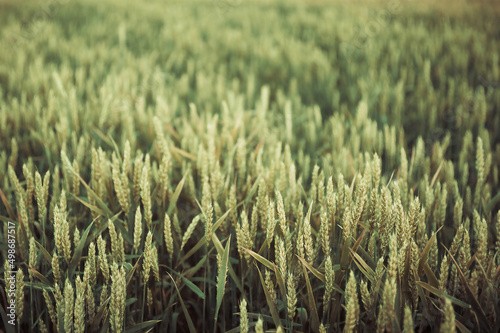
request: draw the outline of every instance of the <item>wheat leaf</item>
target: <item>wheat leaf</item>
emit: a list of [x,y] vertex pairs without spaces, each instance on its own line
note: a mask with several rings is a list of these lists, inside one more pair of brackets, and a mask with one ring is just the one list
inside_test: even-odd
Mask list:
[[227,274],[227,268],[229,264],[229,255],[231,236],[230,236],[226,244],[222,258],[222,263],[218,275],[217,284],[216,307],[215,316],[214,318],[216,323],[221,303],[222,305],[223,296],[225,291],[225,287]]

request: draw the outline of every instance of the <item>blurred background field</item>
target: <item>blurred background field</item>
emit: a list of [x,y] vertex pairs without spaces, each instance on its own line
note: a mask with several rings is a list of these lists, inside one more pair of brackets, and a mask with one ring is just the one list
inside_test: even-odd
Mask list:
[[[70,0],[22,1],[0,0],[0,220],[17,222],[19,264],[26,277],[17,300],[24,305],[18,327],[3,326],[5,331],[103,331],[193,331],[245,331],[241,301],[246,298],[250,331],[262,324],[266,330],[307,331],[445,331],[451,321],[459,331],[499,331],[500,133],[500,7],[496,1],[287,1],[122,1]],[[220,266],[229,265],[224,301],[220,302]],[[122,279],[111,280],[100,266],[107,262]],[[76,309],[61,300],[61,294],[72,294],[74,289]],[[105,251],[92,258],[101,235]],[[151,267],[155,277],[144,275]],[[355,281],[347,292],[350,276]],[[287,258],[278,257],[286,248]],[[2,306],[8,300],[2,292]],[[29,266],[46,278],[41,279]]]
[[[4,95],[34,94],[44,76],[25,81],[25,74],[30,67],[42,66],[48,74],[51,67],[74,74],[77,69],[84,72],[87,86],[92,80],[103,82],[110,73],[133,77],[147,97],[146,104],[151,102],[150,84],[161,80],[164,89],[181,102],[179,107],[185,109],[190,101],[202,108],[218,109],[228,90],[245,95],[245,107],[251,107],[261,85],[270,85],[272,103],[280,93],[299,98],[306,105],[317,104],[325,115],[351,112],[363,98],[379,124],[390,122],[405,130],[407,139],[413,142],[419,133],[427,133],[433,141],[433,133],[447,126],[446,119],[454,116],[458,105],[470,102],[478,87],[494,84],[498,77],[498,6],[455,4],[447,6],[450,16],[443,13],[442,5],[430,8],[428,4],[403,1],[379,2],[365,6],[336,2],[333,6],[321,1],[309,6],[306,2],[283,3],[262,1],[254,3],[232,0],[188,2],[84,2],[50,1],[12,6],[3,11],[3,43],[1,79]],[[495,89],[485,89],[486,99],[492,99]],[[429,117],[421,116],[430,109],[435,109]],[[80,88],[78,93],[86,96],[91,93]],[[15,52],[17,42],[21,44],[22,52]],[[403,104],[406,117],[400,116]],[[61,77],[63,85],[70,78]],[[159,78],[151,80],[155,72]],[[6,52],[13,45],[12,53]],[[15,70],[16,75],[6,74]]]

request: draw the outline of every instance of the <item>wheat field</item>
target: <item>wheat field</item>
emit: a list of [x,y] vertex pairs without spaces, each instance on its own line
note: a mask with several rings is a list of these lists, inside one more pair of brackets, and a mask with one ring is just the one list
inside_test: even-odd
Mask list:
[[174,1],[60,0],[0,2],[0,248],[1,256],[0,333],[30,332],[232,332],[500,332],[500,79],[499,6],[490,2],[366,1],[254,1],[226,0]]

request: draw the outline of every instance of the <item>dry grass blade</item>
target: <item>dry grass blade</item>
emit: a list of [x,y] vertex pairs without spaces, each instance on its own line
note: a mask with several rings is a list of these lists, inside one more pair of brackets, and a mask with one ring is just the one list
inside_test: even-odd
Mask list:
[[237,206],[244,204],[246,206],[248,206],[250,202],[258,188],[260,181],[262,177],[263,176],[259,175],[250,189],[244,201],[240,202]]
[[137,260],[135,264],[129,272],[127,272],[126,281],[126,282],[127,287],[130,283],[134,274],[137,269],[139,265],[140,260],[144,254],[141,254],[141,255]]
[[95,126],[90,126],[91,131],[92,131],[104,142],[111,147],[113,147],[118,154],[119,154],[118,147],[117,149],[116,144],[110,135],[107,135],[103,133],[100,129]]
[[74,196],[75,199],[77,200],[92,211],[102,216],[106,216],[105,212],[101,209],[100,208],[85,201],[78,197]]
[[172,145],[171,147],[172,151],[172,153],[176,153],[189,159],[193,161],[196,161],[197,157],[196,156],[185,151]]
[[317,270],[308,263],[307,263],[305,259],[297,255],[296,255],[297,257],[306,267],[312,273],[321,281],[324,283],[325,283],[325,274],[322,273]]
[[102,211],[104,211],[105,215],[103,214],[101,215],[108,217],[113,216],[112,212],[104,202],[90,187],[83,179],[79,174],[75,172],[71,165],[68,165],[68,167],[72,172],[80,181],[83,184],[87,191],[88,195],[92,196],[93,198],[98,204]]
[[228,209],[213,225],[212,230],[214,234],[217,229],[218,231],[218,229],[224,221],[231,211],[231,209]]
[[350,249],[355,263],[362,273],[373,283],[375,280],[375,273],[358,254],[351,249]]
[[365,261],[368,266],[373,270],[376,266],[376,264],[373,259],[363,248],[364,247],[358,247],[356,251]]
[[422,252],[420,256],[418,270],[419,277],[424,269],[424,265],[426,264],[429,253],[431,249],[433,243],[436,239],[436,236],[439,231],[444,227],[442,226],[436,231],[428,241]]
[[0,188],[0,197],[6,208],[10,218],[11,218],[12,222],[16,220],[16,216],[10,204],[2,190]]
[[443,298],[444,299],[448,299],[453,303],[459,306],[468,309],[472,308],[471,307],[471,305],[464,302],[452,296],[451,296],[440,290],[427,283],[421,281],[417,281],[416,283],[423,288],[439,297]]
[[[239,279],[231,265],[229,263],[228,268],[229,273],[233,280],[236,286],[243,295],[244,291],[244,290],[239,280]],[[224,249],[218,238],[215,234],[216,233],[212,233],[212,240],[218,252],[218,253],[222,255],[224,251]]]
[[199,240],[197,244],[190,249],[179,261],[176,267],[177,268],[181,266],[185,261],[191,257],[201,248],[206,244],[206,237],[204,236],[202,236]]
[[72,259],[69,265],[68,270],[68,277],[72,278],[75,269],[79,262],[80,262],[83,249],[86,243],[90,230],[95,222],[91,222],[88,226],[85,231],[81,237],[77,247],[76,248]]
[[307,291],[308,295],[308,304],[310,309],[311,317],[311,326],[313,331],[315,332],[319,332],[319,327],[320,325],[319,318],[312,288],[308,275],[305,265],[302,266],[306,282]]
[[431,189],[433,187],[442,168],[444,161],[441,161],[441,162],[432,179],[430,185]]
[[361,244],[361,243],[364,238],[365,232],[366,234],[366,229],[363,229],[362,233],[361,234],[356,241],[352,248],[352,251],[357,252],[358,249]]
[[265,250],[267,250],[269,248],[268,244],[268,240],[269,239],[265,238],[258,252],[259,255],[263,254]]
[[[215,324],[217,321],[218,315],[220,307],[221,306],[225,290],[226,280],[229,262],[229,253],[231,241],[231,237],[229,237],[224,250],[222,257],[222,263],[218,273],[217,282],[216,308],[215,313],[215,318],[214,316]],[[218,325],[214,324],[215,328]]]
[[274,264],[265,258],[251,250],[245,248],[243,249],[247,252],[258,261],[269,269],[273,271],[274,271],[275,267]]
[[486,331],[490,332],[491,328],[488,323],[489,322],[486,317],[486,315],[484,311],[471,289],[465,277],[458,264],[453,257],[449,253],[449,257],[453,262],[457,269],[458,274],[462,283],[465,287],[465,289],[473,310],[478,315],[480,320],[480,324]]
[[311,202],[307,212],[306,217],[307,220],[311,221],[312,208],[314,203],[312,200]]
[[184,185],[184,183],[189,172],[190,171],[186,171],[183,177],[178,184],[175,191],[173,195],[170,199],[169,207],[168,208],[167,213],[169,216],[172,212],[176,204],[181,192]]
[[400,280],[401,284],[402,293],[406,295],[407,299],[411,299],[411,292],[409,282],[410,275],[411,259],[411,242],[410,244],[406,249],[404,266],[404,270],[402,276]]
[[187,309],[185,305],[180,292],[173,278],[170,274],[171,273],[166,272],[169,276],[177,292],[182,309],[183,312],[185,316],[189,329],[190,333],[195,333],[197,332],[195,327],[188,310]]
[[425,274],[429,281],[429,282],[433,287],[438,288],[439,284],[439,282],[437,278],[433,272],[427,262],[424,263],[424,267],[423,269]]
[[40,249],[44,258],[46,259],[47,263],[51,264],[52,262],[52,257],[48,251],[37,241],[35,239],[35,243]]
[[[94,230],[89,237],[88,237],[90,241],[93,241],[98,238],[99,235],[103,235],[101,234],[108,228],[109,222],[110,221],[115,221],[121,213],[121,211],[110,218],[100,222],[99,225],[99,227],[95,229]],[[94,223],[96,220],[97,219],[94,219]]]
[[31,287],[34,289],[42,291],[45,290],[50,291],[54,291],[54,288],[49,285],[45,284],[42,282],[35,281],[29,282],[31,281],[24,281],[25,287]]
[[[350,255],[350,251],[352,251],[356,252],[360,245],[364,237],[366,230],[365,228],[363,231],[356,241],[352,248],[353,249],[349,248],[350,242],[350,240],[346,241],[343,246],[342,251],[340,265],[341,269],[344,270],[348,268],[352,260],[352,256]],[[338,278],[341,278],[340,274]]]
[[37,278],[44,284],[47,286],[51,285],[51,284],[46,277],[42,275],[42,274],[25,263],[25,265],[32,274]]
[[278,311],[268,291],[263,277],[259,269],[256,264],[256,268],[259,274],[261,282],[262,287],[264,291],[268,306],[271,312],[273,320],[276,326],[277,327],[282,326]]
[[139,324],[132,326],[124,331],[124,333],[128,333],[143,332],[148,329],[150,329],[146,332],[148,332],[154,328],[154,326],[160,322],[162,321],[160,320],[150,320]]
[[93,319],[89,322],[89,331],[92,332],[97,332],[100,326],[103,319],[103,317],[107,317],[109,310],[108,305],[110,301],[110,298],[108,297],[103,304],[101,304],[96,314]]
[[[183,263],[198,251],[202,246],[206,244],[206,240],[205,236],[202,236],[199,240],[197,244],[193,247],[181,258],[176,266],[176,268],[181,267],[179,266]],[[223,222],[230,212],[232,210],[228,210],[223,216],[221,216],[213,226],[212,239],[215,232],[220,226]]]
[[500,278],[500,265],[496,268],[496,272],[495,270],[493,281],[498,281]]
[[286,292],[284,280],[282,275],[279,269],[274,264],[274,270],[276,277],[276,281],[277,279],[278,286],[282,295],[286,295]]

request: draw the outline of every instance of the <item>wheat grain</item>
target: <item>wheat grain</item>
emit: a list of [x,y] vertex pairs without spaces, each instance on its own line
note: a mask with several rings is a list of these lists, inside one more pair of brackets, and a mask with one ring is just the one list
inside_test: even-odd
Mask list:
[[273,240],[274,239],[274,235],[276,223],[275,216],[275,208],[273,200],[269,200],[267,215],[266,232],[266,237],[268,245],[268,248],[270,248]]
[[370,293],[368,289],[368,284],[363,278],[360,282],[360,290],[361,298],[363,305],[365,311],[369,313],[372,311],[371,300]]
[[76,196],[78,196],[80,192],[80,180],[79,176],[80,172],[78,161],[76,160],[77,159],[73,160],[73,169],[74,173],[72,186],[73,188],[73,194]]
[[276,235],[275,240],[275,256],[277,264],[277,266],[280,272],[284,282],[286,282],[287,262],[286,254],[285,243],[282,237]]
[[43,182],[41,176],[37,171],[35,174],[35,191],[38,208],[38,217],[43,226],[46,218],[47,209],[46,207],[48,200],[49,185],[50,177],[50,171],[47,171],[44,177]]
[[124,268],[118,269],[118,265],[115,263],[113,263],[112,268],[112,280],[110,302],[110,309],[111,315],[110,319],[112,332],[119,333],[123,331],[123,323],[125,316],[126,285],[125,276],[125,272]]
[[[91,321],[94,317],[95,313],[95,302],[93,292],[93,288],[95,285],[96,280],[95,267],[95,254],[94,255],[93,264],[90,260],[90,254],[89,259],[85,262],[84,275],[83,281],[85,290],[84,295],[87,305],[87,312]],[[94,270],[92,273],[92,266],[94,266]],[[95,248],[94,251],[95,252]]]
[[255,326],[255,333],[264,333],[263,325],[263,321],[261,316],[259,316]]
[[75,304],[74,299],[74,290],[72,285],[68,279],[66,279],[64,291],[64,326],[65,332],[70,333],[73,331],[74,307]]
[[325,190],[324,179],[324,175],[323,170],[320,174],[320,175],[317,188],[318,194],[317,192],[317,197],[318,203],[323,204],[325,199]]
[[140,183],[140,195],[142,202],[144,210],[144,217],[147,224],[148,228],[151,228],[152,218],[152,206],[150,188],[150,159],[149,154],[146,154],[141,176]]
[[276,305],[277,303],[277,297],[276,292],[273,281],[272,280],[270,271],[267,269],[265,269],[265,286],[267,289],[269,293],[271,301]]
[[76,300],[74,306],[74,323],[75,333],[83,333],[85,330],[85,290],[86,285],[81,280],[80,276],[77,276],[76,281]]
[[140,198],[141,179],[143,167],[143,154],[140,150],[136,153],[136,157],[134,163],[133,184],[133,197],[136,203],[140,203]]
[[183,238],[181,244],[180,250],[182,250],[194,231],[200,219],[200,215],[197,215],[192,221],[187,228],[185,234],[184,232]]
[[[164,235],[165,243],[167,250],[167,251],[172,258],[174,254],[173,241],[171,225],[171,221],[170,218],[167,213],[165,213],[164,228]],[[137,226],[137,221],[136,224]]]
[[313,246],[312,233],[310,221],[309,216],[306,216],[303,223],[302,228],[304,243],[305,258],[308,263],[312,264],[314,260],[314,251]]
[[153,274],[156,279],[157,282],[161,281],[160,280],[159,267],[158,254],[158,250],[156,246],[153,246],[152,250],[151,248],[151,254],[152,258],[151,263],[152,261],[152,268]]
[[325,267],[325,288],[324,301],[327,305],[329,303],[333,296],[333,286],[335,278],[335,273],[333,269],[333,267],[332,260],[330,255],[329,254],[326,258]]
[[9,158],[9,162],[8,162],[10,167],[16,167],[18,158],[18,146],[16,138],[12,137],[14,138],[11,138],[11,153]]
[[143,280],[145,285],[148,282],[149,278],[150,271],[152,267],[153,262],[152,252],[151,254],[152,243],[152,239],[153,235],[150,230],[149,232],[148,230],[144,247],[143,270]]
[[447,285],[449,274],[449,260],[447,255],[445,255],[441,263],[440,275],[438,276],[440,277],[439,284],[439,289],[445,292],[447,292]]
[[125,187],[128,185],[123,183],[123,177],[120,171],[119,159],[114,152],[112,155],[112,177],[115,190],[120,205],[125,213],[126,214],[128,213],[130,206],[128,195],[128,188]]
[[[135,216],[134,229],[134,242],[133,247],[134,251],[137,251],[139,247],[141,242],[141,238],[143,229],[142,224],[142,216],[141,212],[140,207],[137,207]],[[166,238],[166,233],[165,236]]]
[[243,298],[240,303],[240,332],[243,333],[248,333],[248,326],[247,307],[247,303],[245,299]]
[[460,198],[455,202],[454,209],[454,226],[455,228],[459,228],[459,225],[460,227],[462,223],[463,209],[463,202],[461,198]]
[[344,328],[344,332],[355,332],[358,321],[360,311],[359,306],[357,292],[357,283],[353,271],[350,271],[350,275],[346,287],[345,295],[346,303],[346,323]]
[[428,259],[429,263],[430,266],[433,271],[437,269],[438,265],[438,250],[437,241],[435,237],[434,240],[432,242],[431,248],[430,250]]
[[146,298],[146,302],[147,308],[148,308],[150,312],[152,312],[153,298],[153,297],[152,293],[151,288],[147,287]]
[[205,230],[205,234],[207,245],[208,246],[210,246],[211,238],[212,240],[213,226],[213,209],[212,202],[208,201],[207,205],[204,210],[203,215],[204,213]]
[[113,221],[109,220],[108,221],[108,230],[110,238],[112,256],[114,261],[118,261],[119,256],[119,252],[118,235]]
[[444,321],[441,325],[440,330],[440,332],[445,333],[456,333],[455,316],[454,311],[451,302],[448,298],[445,299],[444,312]]
[[33,176],[31,171],[29,167],[25,164],[23,164],[23,173],[26,180],[26,203],[28,210],[29,217],[29,221],[34,221],[35,217],[34,210],[33,199],[35,192],[35,188]]
[[405,305],[404,312],[403,331],[403,333],[413,333],[414,331],[413,324],[412,313],[409,307]]
[[73,243],[75,248],[77,247],[79,242],[80,242],[80,232],[78,228],[79,227],[75,227],[75,229],[73,235]]
[[15,307],[15,311],[17,318],[19,324],[21,322],[24,311],[24,275],[23,271],[20,267],[17,271],[16,276],[15,302],[16,306]]
[[279,223],[282,234],[282,235],[286,235],[287,224],[285,210],[282,196],[280,192],[276,190],[275,197],[276,195],[277,206],[277,210],[279,219]]
[[[252,239],[250,235],[250,229],[247,215],[245,210],[243,209],[242,213],[241,214],[241,233],[243,242],[243,246],[248,249],[252,249],[253,248],[253,244]],[[245,256],[248,263],[251,259],[251,255],[249,253],[245,251]]]
[[47,290],[45,289],[43,289],[43,294],[45,302],[51,321],[55,324],[57,323],[57,319],[55,310],[53,305],[52,300]]
[[98,256],[99,266],[101,271],[104,278],[104,282],[106,283],[109,279],[109,267],[106,252],[106,241],[99,234],[98,243]]
[[160,184],[161,190],[159,196],[160,199],[162,203],[166,203],[165,202],[167,195],[167,193],[169,181],[169,180],[170,158],[168,156],[164,155],[161,162],[159,174],[160,176]]
[[257,229],[259,225],[259,211],[256,206],[253,206],[252,211],[252,215],[250,221],[250,239],[255,239],[257,236]]
[[396,283],[397,273],[398,258],[397,253],[397,237],[395,233],[390,236],[389,250],[390,252],[388,269],[382,297],[382,306],[380,311],[379,318],[382,318],[378,325],[377,330],[381,327],[387,329],[388,331],[392,331],[392,318],[390,314],[394,308],[394,304],[397,291],[397,287]]
[[[29,265],[32,269],[37,270],[38,268],[38,248],[35,241],[34,237],[31,237],[29,243]],[[33,276],[33,275],[30,269],[29,272],[30,280],[32,280]]]
[[40,332],[43,333],[48,333],[48,330],[44,322],[40,320],[39,322],[38,320],[38,324],[40,328]]

